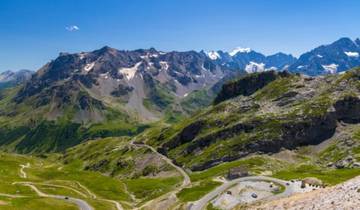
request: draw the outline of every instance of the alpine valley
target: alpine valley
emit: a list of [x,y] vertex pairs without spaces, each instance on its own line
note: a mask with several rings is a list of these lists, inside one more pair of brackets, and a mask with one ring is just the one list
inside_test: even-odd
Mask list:
[[230,52],[218,51],[163,52],[155,49],[119,50],[107,46],[90,52],[62,53],[35,72],[27,70],[0,72],[0,209],[107,209],[273,209],[278,205],[287,210],[286,202],[270,203],[281,199],[292,199],[295,194],[304,196],[296,201],[301,209],[309,209],[308,203],[301,203],[301,199],[308,199],[309,191],[322,192],[334,198],[348,183],[353,183],[348,195],[359,193],[360,155],[360,39],[341,38],[333,43],[320,46],[297,57],[283,53],[266,56],[249,48],[237,48]]

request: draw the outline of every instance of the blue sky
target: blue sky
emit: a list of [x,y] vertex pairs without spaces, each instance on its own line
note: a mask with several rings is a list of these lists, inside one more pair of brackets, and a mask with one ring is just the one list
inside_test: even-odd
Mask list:
[[249,47],[257,51],[269,54],[280,51],[297,55],[321,44],[330,43],[341,37],[348,37],[353,38],[360,37],[359,25],[360,15],[360,0],[354,0],[218,0],[75,0],[0,0],[0,70],[25,68],[35,70],[52,59],[56,58],[59,52],[71,52],[90,51],[106,45],[120,49],[133,49],[154,47],[160,50],[203,50],[219,49],[228,51],[238,46]]

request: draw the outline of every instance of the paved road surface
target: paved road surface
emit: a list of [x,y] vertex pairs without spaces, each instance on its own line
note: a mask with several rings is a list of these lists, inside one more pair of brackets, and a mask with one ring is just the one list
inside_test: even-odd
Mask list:
[[[240,182],[247,181],[268,181],[280,184],[284,186],[285,186],[285,191],[279,194],[270,197],[272,198],[272,199],[285,196],[288,196],[292,194],[294,190],[290,182],[270,177],[260,176],[254,176],[250,177],[244,177],[232,180],[223,184],[204,196],[199,200],[195,202],[194,203],[190,208],[190,210],[203,210],[212,199],[219,195],[232,186]],[[289,186],[286,185],[286,183],[289,183]]]
[[26,196],[20,195],[8,194],[4,193],[0,193],[0,196],[4,197],[15,198],[19,198],[28,197]]

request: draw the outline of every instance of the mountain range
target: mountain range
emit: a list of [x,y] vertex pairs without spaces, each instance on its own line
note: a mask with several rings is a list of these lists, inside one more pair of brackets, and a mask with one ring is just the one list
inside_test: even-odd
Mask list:
[[[360,175],[360,76],[358,40],[343,38],[331,44],[322,46],[297,57],[281,53],[267,56],[247,48],[238,48],[231,52],[215,51],[164,52],[155,49],[119,50],[107,46],[90,52],[70,53],[60,53],[57,58],[48,62],[35,73],[25,70],[16,72],[6,71],[0,77],[0,124],[0,190],[0,206],[22,205],[24,209],[44,209],[41,199],[57,199],[61,203],[45,200],[54,209],[64,209],[67,201],[77,201],[91,209],[205,209],[219,208],[229,202],[217,202],[211,199],[229,198],[234,201],[229,208],[244,209],[240,201],[236,201],[240,191],[232,191],[244,178],[232,179],[247,174],[252,183],[261,183],[261,193],[265,189],[271,199],[303,192],[302,183],[294,180],[312,180],[311,185],[334,185]],[[251,185],[248,197],[254,200],[254,189],[259,186]],[[300,190],[287,194],[292,187]],[[308,185],[306,190],[319,189]]]
[[[321,46],[296,58],[291,55],[280,53],[268,56],[263,55],[248,48],[237,48],[230,52],[216,51],[206,52],[202,51],[170,52],[163,52],[152,48],[129,51],[125,50],[118,50],[107,46],[91,52],[71,53],[62,53],[55,59],[46,64],[35,73],[25,70],[15,73],[8,71],[1,73],[0,82],[5,88],[23,84],[14,89],[3,89],[0,93],[0,99],[5,102],[0,104],[0,123],[4,126],[2,130],[8,136],[9,131],[22,130],[17,135],[26,137],[11,146],[19,151],[48,150],[61,150],[90,138],[110,136],[114,134],[121,135],[133,135],[143,130],[149,123],[158,121],[175,122],[185,116],[189,116],[198,110],[207,106],[219,99],[223,84],[249,73],[275,70],[312,75],[322,75],[332,73],[340,73],[350,68],[360,65],[359,49],[359,38],[354,41],[348,38],[342,38],[332,44]],[[66,143],[62,138],[62,129],[69,130],[71,126],[72,131],[67,138]],[[41,137],[44,141],[35,140],[35,136],[40,134],[38,129],[42,129]],[[51,138],[58,131],[59,139]],[[2,144],[12,143],[3,139]],[[234,89],[230,87],[229,92]]]

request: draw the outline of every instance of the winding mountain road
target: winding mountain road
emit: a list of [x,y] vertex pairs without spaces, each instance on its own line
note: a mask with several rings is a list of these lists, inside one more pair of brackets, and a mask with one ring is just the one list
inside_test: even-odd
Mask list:
[[161,200],[164,198],[168,198],[171,196],[175,196],[176,198],[176,193],[177,193],[186,187],[190,186],[191,184],[191,180],[189,176],[185,171],[184,169],[174,164],[172,160],[166,156],[160,153],[154,148],[153,147],[146,144],[140,143],[134,143],[135,139],[130,142],[130,145],[132,145],[136,147],[144,147],[149,149],[153,152],[159,156],[167,163],[176,169],[183,177],[183,181],[181,186],[176,188],[176,189],[165,194],[155,199],[149,201],[144,204],[138,208],[135,209],[142,209],[146,207],[146,206],[150,206],[151,204],[157,200]]
[[63,200],[76,204],[80,210],[93,210],[93,209],[86,201],[79,199],[66,196],[57,195],[53,195],[44,193],[37,188],[33,183],[29,182],[18,182],[14,184],[19,184],[30,187],[33,190],[39,195],[37,196],[43,197],[59,199]]
[[154,148],[153,147],[146,144],[142,144],[131,142],[131,144],[136,146],[143,147],[150,149],[151,151],[155,153],[159,156],[166,162],[177,170],[183,177],[183,182],[181,186],[181,188],[183,188],[188,186],[192,183],[191,182],[189,175],[184,171],[184,169],[174,164],[172,160],[166,156],[160,153]]
[[[64,200],[68,202],[76,204],[80,210],[93,210],[93,209],[86,201],[76,198],[69,197],[67,196],[57,195],[53,195],[44,193],[37,188],[32,182],[15,182],[12,184],[18,184],[22,185],[27,186],[34,190],[38,196],[43,197],[53,198],[58,199]],[[20,177],[25,178],[27,178],[27,173],[23,170],[26,168],[30,168],[30,164],[28,163],[25,165],[20,165]],[[64,186],[62,186],[66,188],[68,187]]]
[[27,175],[25,171],[23,170],[26,168],[30,168],[30,163],[28,163],[25,165],[21,164],[20,167],[21,167],[20,170],[20,177],[25,178],[26,180],[27,176]]
[[[90,196],[90,198],[99,200],[111,203],[115,206],[117,210],[123,210],[123,208],[121,204],[118,201],[112,200],[107,199],[99,198],[85,186],[81,184],[81,183],[77,181],[72,181],[74,182],[80,187],[84,190],[85,190],[88,195]],[[59,185],[54,185],[52,186],[56,186],[70,189],[85,197],[89,197],[85,195],[77,190],[70,187]],[[50,184],[45,184],[50,186],[52,185]],[[69,181],[67,180],[61,180],[64,181]]]
[[190,206],[190,210],[203,210],[210,201],[219,195],[232,186],[241,182],[248,181],[267,181],[277,183],[282,185],[285,186],[285,190],[281,193],[270,197],[272,199],[289,196],[294,193],[292,184],[286,181],[270,177],[260,176],[252,176],[250,177],[243,177],[226,182],[212,191],[207,194],[199,200],[195,202]]

